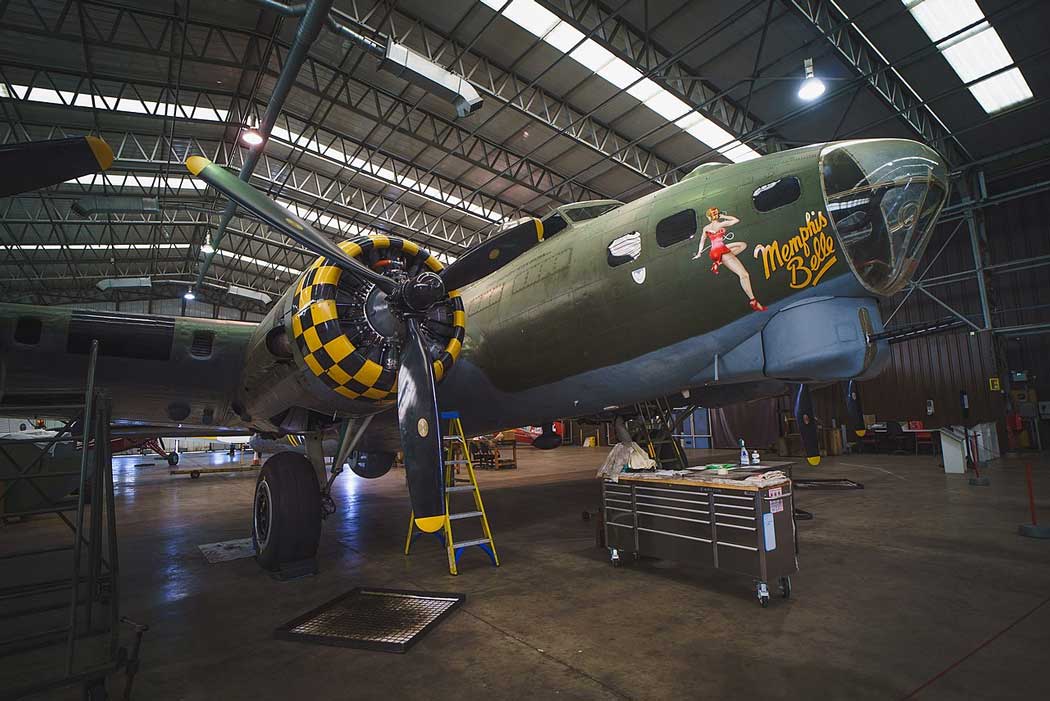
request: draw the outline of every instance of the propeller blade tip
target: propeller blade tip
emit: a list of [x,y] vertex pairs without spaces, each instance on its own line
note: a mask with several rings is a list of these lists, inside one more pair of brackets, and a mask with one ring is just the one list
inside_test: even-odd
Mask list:
[[821,456],[807,456],[807,462],[812,466],[818,466],[821,461]]
[[84,136],[86,141],[102,171],[107,170],[112,164],[114,159],[114,155],[112,150],[108,143],[98,137],[90,136]]
[[855,432],[858,437],[863,437],[865,436],[867,431],[866,430],[856,430]]
[[211,164],[209,160],[201,156],[190,156],[185,162],[187,169],[195,176],[199,175],[204,168]]
[[439,516],[435,516],[419,518],[415,518],[415,524],[419,530],[428,533],[432,533],[441,529],[444,525],[445,518],[443,514]]

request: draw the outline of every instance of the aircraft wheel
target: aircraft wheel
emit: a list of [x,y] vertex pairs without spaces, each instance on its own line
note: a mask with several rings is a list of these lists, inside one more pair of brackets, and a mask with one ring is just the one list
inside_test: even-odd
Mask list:
[[296,453],[280,452],[267,459],[260,472],[256,487],[253,506],[252,535],[257,561],[265,570],[277,571],[281,564],[309,559],[316,555],[321,532],[321,495],[315,471],[307,458]]
[[174,467],[174,466],[178,465],[180,458],[179,454],[176,452],[169,452],[166,459],[169,465]]

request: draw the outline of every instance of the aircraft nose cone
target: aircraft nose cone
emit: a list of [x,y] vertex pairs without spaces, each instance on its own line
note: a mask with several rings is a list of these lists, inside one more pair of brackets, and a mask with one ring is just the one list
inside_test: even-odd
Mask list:
[[901,289],[910,279],[927,245],[938,215],[947,199],[949,186],[948,171],[944,160],[936,151],[919,142],[897,139],[873,139],[830,144],[820,154],[820,168],[827,212],[851,268],[866,288],[878,295],[890,295]]

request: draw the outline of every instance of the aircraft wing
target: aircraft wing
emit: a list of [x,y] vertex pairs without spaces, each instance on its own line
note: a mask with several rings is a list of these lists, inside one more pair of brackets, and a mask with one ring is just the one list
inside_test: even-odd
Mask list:
[[11,415],[23,415],[26,409],[44,406],[53,407],[39,412],[48,417],[73,416],[84,399],[92,341],[99,341],[99,349],[94,379],[97,387],[106,391],[111,403],[111,414],[121,435],[212,435],[243,423],[234,407],[245,356],[256,325],[230,321],[8,304],[0,304],[0,409]]

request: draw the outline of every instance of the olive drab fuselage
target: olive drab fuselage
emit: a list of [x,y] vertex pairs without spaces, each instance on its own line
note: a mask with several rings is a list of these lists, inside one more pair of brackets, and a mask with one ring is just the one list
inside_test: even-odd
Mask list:
[[[864,335],[880,328],[877,298],[908,280],[945,196],[947,176],[936,153],[913,141],[877,140],[799,148],[743,163],[703,165],[676,184],[622,205],[611,201],[562,207],[543,220],[544,240],[487,277],[459,291],[451,348],[459,357],[437,387],[441,409],[458,409],[468,432],[475,433],[581,415],[686,390],[719,397],[751,396],[747,388],[773,387],[769,381],[844,379],[877,371],[885,349],[866,342]],[[302,324],[297,322],[304,276],[319,274],[314,265],[292,284],[259,324],[206,319],[155,317],[7,304],[0,305],[0,350],[4,374],[4,398],[42,388],[79,388],[86,372],[85,339],[96,334],[102,341],[97,381],[112,395],[114,417],[129,424],[189,428],[241,427],[266,432],[300,432],[321,416],[330,421],[380,412],[394,419],[390,372],[359,360],[355,374],[338,370],[335,383],[310,366]],[[149,337],[149,349],[137,349],[135,339]]]

